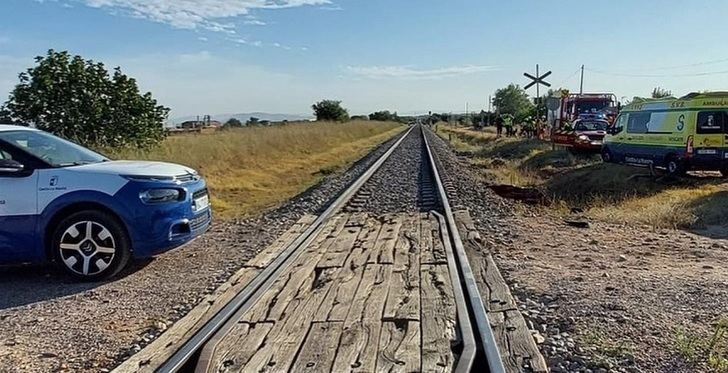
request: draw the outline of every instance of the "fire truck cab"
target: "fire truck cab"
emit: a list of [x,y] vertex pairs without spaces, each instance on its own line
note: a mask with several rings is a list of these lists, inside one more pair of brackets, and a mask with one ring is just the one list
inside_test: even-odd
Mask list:
[[551,130],[551,140],[555,145],[569,148],[579,152],[596,153],[600,152],[602,140],[606,133],[606,126],[611,125],[614,121],[619,112],[620,106],[615,95],[610,93],[571,94],[566,91],[561,91],[560,96],[551,100],[559,103],[558,108],[549,111],[547,120]]

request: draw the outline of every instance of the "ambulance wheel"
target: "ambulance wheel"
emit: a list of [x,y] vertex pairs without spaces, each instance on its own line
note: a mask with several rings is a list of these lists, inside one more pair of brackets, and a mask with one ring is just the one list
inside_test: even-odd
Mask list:
[[669,176],[681,176],[685,175],[686,171],[684,164],[682,161],[675,157],[669,157],[666,162],[666,170]]
[[85,281],[97,281],[107,279],[115,275],[124,268],[131,258],[131,247],[130,240],[121,222],[114,216],[105,212],[93,210],[87,210],[75,213],[62,220],[55,228],[52,238],[52,248],[57,264],[67,273],[78,279]]
[[608,163],[614,162],[613,161],[613,157],[611,151],[608,149],[604,149],[601,151],[601,155],[603,162]]

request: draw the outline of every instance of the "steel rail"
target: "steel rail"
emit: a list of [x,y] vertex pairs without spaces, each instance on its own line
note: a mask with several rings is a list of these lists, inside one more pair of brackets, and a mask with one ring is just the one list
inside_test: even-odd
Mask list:
[[463,345],[463,349],[453,373],[469,373],[473,367],[477,353],[477,349],[474,332],[472,326],[466,301],[460,278],[457,262],[455,258],[445,217],[436,211],[430,212],[437,217],[440,223],[442,237],[445,248],[450,277],[452,282],[457,313],[457,317]]
[[435,158],[426,135],[424,127],[421,127],[421,132],[424,140],[432,170],[442,206],[445,213],[444,215],[450,232],[450,237],[455,250],[458,266],[464,283],[468,298],[471,312],[470,313],[475,320],[483,350],[484,351],[490,373],[505,373],[505,369],[494,336],[477,284],[458,230],[452,210],[450,206],[448,197],[443,185]]
[[252,280],[250,284],[239,293],[214,316],[162,365],[158,368],[156,372],[178,372],[206,344],[211,337],[223,328],[232,316],[250,307],[297,258],[304,252],[306,247],[324,227],[324,223],[344,206],[381,166],[399,146],[402,141],[413,131],[414,125],[403,135],[368,169],[343,193],[293,242],[267,267]]

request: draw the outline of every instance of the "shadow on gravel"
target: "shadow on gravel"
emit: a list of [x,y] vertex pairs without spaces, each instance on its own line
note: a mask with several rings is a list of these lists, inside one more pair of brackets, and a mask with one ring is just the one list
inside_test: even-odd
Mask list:
[[0,266],[0,310],[23,306],[39,302],[78,294],[98,287],[108,283],[121,280],[127,276],[141,270],[153,261],[153,258],[135,261],[112,280],[97,282],[81,282],[64,273],[52,264],[23,265],[13,266]]
[[693,212],[697,219],[694,225],[696,229],[688,230],[695,234],[714,239],[728,239],[728,226],[725,225],[728,220],[728,210],[725,209],[728,204],[728,191],[724,190],[701,197],[686,205],[686,209]]

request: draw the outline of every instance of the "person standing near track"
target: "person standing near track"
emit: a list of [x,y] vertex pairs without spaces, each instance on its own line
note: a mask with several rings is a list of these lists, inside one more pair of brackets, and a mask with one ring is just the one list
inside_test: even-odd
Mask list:
[[510,137],[514,135],[513,120],[513,116],[509,114],[503,114],[501,117],[503,121],[503,126],[505,127],[506,131],[506,137]]

